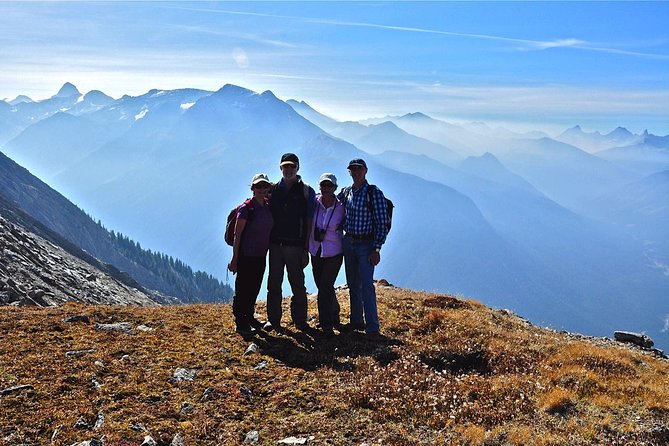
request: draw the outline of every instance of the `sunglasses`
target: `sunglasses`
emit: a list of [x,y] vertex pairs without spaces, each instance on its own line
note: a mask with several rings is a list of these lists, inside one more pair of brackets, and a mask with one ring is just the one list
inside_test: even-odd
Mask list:
[[287,168],[296,169],[297,167],[297,165],[293,164],[285,164],[280,167],[282,168]]
[[322,182],[324,183],[320,183],[320,187],[323,188],[332,188],[336,186],[332,183],[328,182]]

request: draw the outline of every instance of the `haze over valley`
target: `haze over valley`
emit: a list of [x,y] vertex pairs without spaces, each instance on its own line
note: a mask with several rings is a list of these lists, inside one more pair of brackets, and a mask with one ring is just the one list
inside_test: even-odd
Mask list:
[[[24,96],[0,102],[0,151],[109,228],[124,234],[152,250],[166,253],[223,281],[230,252],[222,237],[227,212],[249,194],[248,181],[255,172],[267,172],[274,181],[279,180],[278,160],[283,152],[294,151],[301,159],[300,174],[313,185],[322,172],[334,171],[343,186],[350,181],[345,168],[349,159],[361,157],[368,161],[370,183],[379,185],[396,205],[392,229],[376,274],[401,287],[453,293],[476,298],[494,307],[508,308],[538,324],[607,337],[616,329],[648,332],[660,346],[669,344],[669,233],[669,137],[646,132],[635,134],[620,126],[609,133],[587,132],[577,125],[553,136],[541,131],[520,133],[483,123],[457,124],[433,118],[419,111],[399,116],[372,117],[360,122],[342,122],[325,115],[300,98],[282,101],[270,91],[256,92],[229,83],[215,91],[197,89],[151,90],[144,94],[115,99],[99,91],[83,93],[67,82],[53,97],[40,101]],[[12,189],[3,175],[0,194]]]

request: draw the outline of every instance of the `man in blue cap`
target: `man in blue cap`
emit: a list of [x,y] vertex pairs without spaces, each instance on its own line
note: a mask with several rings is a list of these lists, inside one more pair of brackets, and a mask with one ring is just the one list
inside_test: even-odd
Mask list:
[[366,163],[362,158],[349,161],[348,169],[353,181],[353,185],[342,190],[338,197],[344,203],[346,210],[343,241],[345,268],[350,297],[350,329],[363,330],[370,336],[378,336],[380,330],[376,297],[373,280],[374,268],[380,261],[380,252],[389,230],[389,220],[386,200],[382,191],[375,186],[367,184],[366,175],[368,171]]

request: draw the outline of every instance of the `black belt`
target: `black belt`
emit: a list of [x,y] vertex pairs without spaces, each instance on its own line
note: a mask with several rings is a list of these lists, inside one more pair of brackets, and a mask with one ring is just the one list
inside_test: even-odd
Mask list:
[[374,238],[374,234],[357,234],[345,233],[346,236],[355,240],[370,240]]

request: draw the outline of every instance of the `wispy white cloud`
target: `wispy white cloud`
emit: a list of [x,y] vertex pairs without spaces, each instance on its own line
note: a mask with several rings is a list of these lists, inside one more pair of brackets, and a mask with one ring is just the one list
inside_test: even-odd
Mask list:
[[260,34],[252,33],[238,32],[227,29],[214,28],[200,25],[192,25],[173,24],[168,25],[173,31],[188,33],[188,34],[197,33],[229,39],[243,40],[275,47],[280,48],[296,48],[303,47],[304,45],[276,39],[272,39],[264,37]]
[[199,8],[190,8],[167,6],[165,7],[184,9],[191,11],[221,14],[251,16],[300,21],[306,23],[322,24],[335,26],[360,27],[395,31],[432,34],[463,38],[479,39],[512,43],[520,50],[526,51],[531,50],[547,50],[557,48],[569,48],[581,50],[655,59],[669,60],[669,55],[626,50],[610,47],[602,47],[580,39],[572,38],[562,38],[550,40],[536,40],[484,34],[456,32],[415,27],[398,26],[367,22],[346,21],[307,17],[252,12]]
[[250,64],[248,54],[241,48],[238,47],[233,49],[232,53],[232,57],[239,68],[248,68]]

